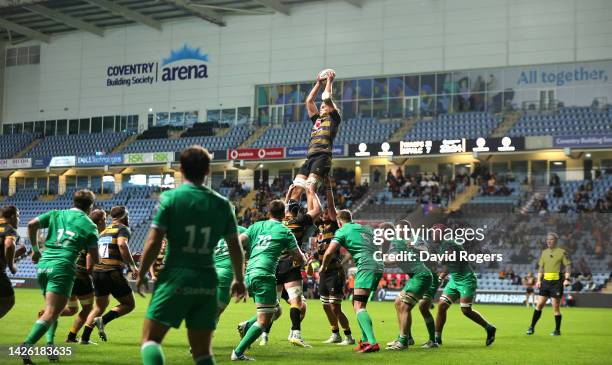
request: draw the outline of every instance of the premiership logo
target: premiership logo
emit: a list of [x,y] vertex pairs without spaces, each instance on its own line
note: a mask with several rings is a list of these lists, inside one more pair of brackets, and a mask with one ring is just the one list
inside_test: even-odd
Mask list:
[[204,79],[208,78],[208,55],[202,52],[200,48],[192,47],[185,44],[180,48],[175,50],[171,50],[170,55],[159,62],[144,62],[120,65],[112,65],[107,67],[107,86],[128,86],[143,84],[151,84],[159,82],[168,82],[180,80],[191,80]]

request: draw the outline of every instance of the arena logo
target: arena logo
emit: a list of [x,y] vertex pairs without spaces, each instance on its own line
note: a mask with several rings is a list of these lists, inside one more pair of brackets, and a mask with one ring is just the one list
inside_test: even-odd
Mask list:
[[163,82],[204,79],[208,78],[208,55],[202,52],[200,48],[192,47],[185,44],[180,48],[171,51],[169,56],[165,58],[161,62],[142,62],[130,64],[116,65],[108,66],[106,72],[107,76],[106,85],[111,86],[151,85],[158,82]]

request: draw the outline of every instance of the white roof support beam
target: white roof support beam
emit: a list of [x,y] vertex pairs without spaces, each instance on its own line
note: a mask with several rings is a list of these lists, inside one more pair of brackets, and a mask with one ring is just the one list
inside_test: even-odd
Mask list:
[[253,1],[257,3],[275,11],[281,13],[285,15],[289,15],[290,13],[290,7],[283,4],[278,0],[255,0]]
[[104,30],[94,25],[68,15],[62,13],[56,10],[52,9],[39,5],[29,5],[24,8],[43,16],[67,25],[74,28],[94,34],[103,38]]
[[193,14],[205,20],[217,25],[222,26],[227,25],[223,19],[222,15],[211,9],[207,8],[189,0],[166,0],[166,2]]
[[32,39],[38,40],[49,44],[51,40],[51,36],[13,22],[0,18],[0,26],[16,33],[18,33]]
[[147,16],[138,12],[116,3],[108,0],[85,0],[90,3],[124,18],[132,21],[146,25],[159,31],[161,31],[162,27],[161,22],[160,22],[149,16]]

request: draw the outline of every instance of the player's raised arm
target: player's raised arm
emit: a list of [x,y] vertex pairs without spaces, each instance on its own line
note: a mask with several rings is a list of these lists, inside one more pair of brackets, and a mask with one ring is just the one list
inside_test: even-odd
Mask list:
[[324,92],[322,94],[322,100],[327,106],[329,114],[330,113],[338,109],[332,99],[333,91],[333,81],[335,77],[335,75],[333,72],[329,72],[327,76],[327,80]]
[[294,263],[300,266],[304,265],[307,261],[307,258],[299,247],[296,247],[296,248],[290,251],[290,254]]
[[308,112],[309,119],[310,118],[318,113],[318,110],[315,103],[315,99],[321,85],[321,81],[319,80],[318,79],[308,95],[305,102]]
[[332,240],[326,250],[322,260],[321,267],[320,271],[326,271],[329,264],[334,254],[339,247],[340,245],[337,240]]
[[335,221],[337,217],[337,213],[335,205],[333,190],[331,183],[331,179],[327,178],[326,180],[327,184],[326,193],[326,207],[330,220]]

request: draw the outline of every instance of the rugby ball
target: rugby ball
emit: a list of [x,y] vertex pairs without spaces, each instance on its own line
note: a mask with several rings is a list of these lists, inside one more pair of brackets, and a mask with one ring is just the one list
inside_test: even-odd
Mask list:
[[327,79],[328,75],[336,76],[335,75],[335,71],[332,69],[325,69],[321,71],[320,71],[317,76],[317,80],[319,80],[319,81]]

